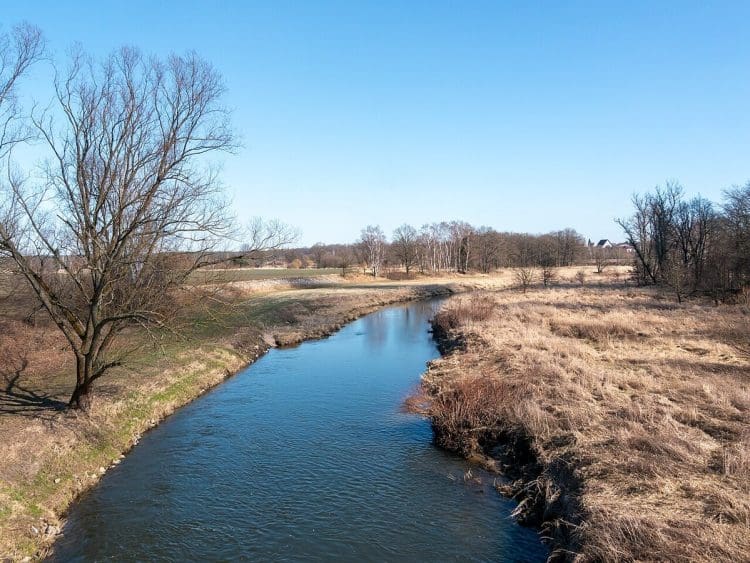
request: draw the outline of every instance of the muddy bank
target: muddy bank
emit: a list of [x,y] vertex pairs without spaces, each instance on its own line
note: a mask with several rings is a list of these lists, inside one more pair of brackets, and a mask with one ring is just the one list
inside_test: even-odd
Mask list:
[[[494,409],[485,403],[495,400],[497,390],[490,384],[480,384],[467,388],[456,384],[454,369],[461,366],[466,353],[485,347],[481,341],[458,330],[448,330],[433,321],[433,334],[443,357],[430,363],[422,379],[419,395],[411,397],[408,402],[412,410],[427,416],[431,420],[435,444],[505,478],[494,485],[498,493],[519,503],[511,515],[520,525],[532,527],[538,530],[542,539],[551,549],[550,561],[573,561],[579,546],[573,532],[582,523],[580,501],[577,494],[581,486],[580,479],[567,463],[558,460],[553,464],[547,464],[540,459],[534,446],[534,438],[522,428],[488,420],[485,413]],[[455,420],[464,417],[472,422]]]
[[[449,409],[461,410],[456,404],[467,400],[474,401],[477,395],[486,394],[481,403],[491,400],[496,391],[487,385],[478,385],[474,388],[457,390],[452,369],[461,364],[467,351],[483,347],[480,342],[456,331],[446,334],[437,328],[434,333],[443,357],[431,363],[422,380],[423,397],[416,399],[422,406],[416,410],[431,419],[435,444],[505,478],[494,485],[498,493],[519,503],[512,515],[519,525],[537,528],[543,541],[551,548],[550,561],[573,561],[580,547],[573,531],[582,523],[580,497],[581,481],[569,464],[560,459],[549,465],[539,456],[532,437],[523,427],[484,420],[478,424],[457,425],[443,413],[435,417],[430,407],[442,398]],[[479,406],[481,413],[455,413],[459,416],[482,417],[493,407]]]

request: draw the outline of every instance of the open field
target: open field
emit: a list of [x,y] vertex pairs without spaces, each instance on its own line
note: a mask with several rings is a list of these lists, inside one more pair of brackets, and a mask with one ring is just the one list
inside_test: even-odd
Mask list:
[[649,290],[624,286],[619,280],[604,285],[480,293],[453,297],[439,316],[437,329],[445,331],[446,355],[435,362],[424,377],[423,394],[410,400],[413,407],[432,416],[438,443],[503,470],[513,481],[501,490],[520,501],[517,516],[523,522],[542,526],[561,560],[592,561],[668,560],[673,561],[746,561],[750,550],[750,310],[746,305],[717,306],[696,302],[678,304]]
[[338,268],[322,268],[318,269],[314,268],[301,269],[281,268],[230,268],[226,269],[213,269],[199,270],[193,273],[190,282],[198,284],[202,283],[233,282],[276,279],[310,278],[314,277],[334,275],[340,275],[342,269]]
[[73,387],[72,358],[63,337],[38,314],[36,327],[24,322],[32,303],[23,293],[21,281],[6,274],[2,288],[13,297],[0,302],[0,452],[0,558],[21,559],[43,553],[59,530],[66,507],[136,443],[142,433],[181,406],[259,357],[271,345],[288,345],[329,334],[344,323],[387,304],[480,287],[500,287],[508,282],[508,277],[460,276],[399,282],[367,278],[337,279],[335,284],[300,286],[243,281],[220,286],[221,301],[183,311],[180,335],[165,334],[154,344],[139,333],[128,334],[128,344],[137,344],[128,369],[118,368],[97,383],[91,408],[87,413],[65,411],[64,406]]

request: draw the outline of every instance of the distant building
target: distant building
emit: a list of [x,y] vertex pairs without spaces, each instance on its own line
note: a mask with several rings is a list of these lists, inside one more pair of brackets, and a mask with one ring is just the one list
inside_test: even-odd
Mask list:
[[627,253],[629,253],[628,254],[636,252],[634,248],[631,244],[627,243],[621,243],[616,245],[617,249]]
[[597,243],[596,248],[606,249],[611,248],[614,246],[608,239],[602,239]]

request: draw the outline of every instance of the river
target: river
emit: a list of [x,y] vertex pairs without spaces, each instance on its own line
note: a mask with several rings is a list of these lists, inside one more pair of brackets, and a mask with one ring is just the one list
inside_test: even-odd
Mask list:
[[357,320],[329,338],[286,349],[274,349],[250,367],[182,409],[146,435],[128,456],[72,507],[51,559],[57,561],[218,561],[241,560],[284,561],[543,561],[548,553],[533,530],[519,526],[509,516],[514,504],[498,495],[492,487],[494,477],[433,446],[429,422],[401,411],[402,401],[417,384],[426,362],[439,355],[427,329],[438,300],[388,308]]

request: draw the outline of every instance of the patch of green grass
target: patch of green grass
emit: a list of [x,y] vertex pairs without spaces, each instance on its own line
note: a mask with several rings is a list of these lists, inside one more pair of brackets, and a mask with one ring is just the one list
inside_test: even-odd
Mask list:
[[208,366],[203,366],[198,370],[194,371],[184,376],[161,391],[152,395],[149,399],[149,404],[154,405],[160,403],[167,403],[182,398],[191,397],[194,393],[190,392],[196,385],[200,373],[208,369]]

